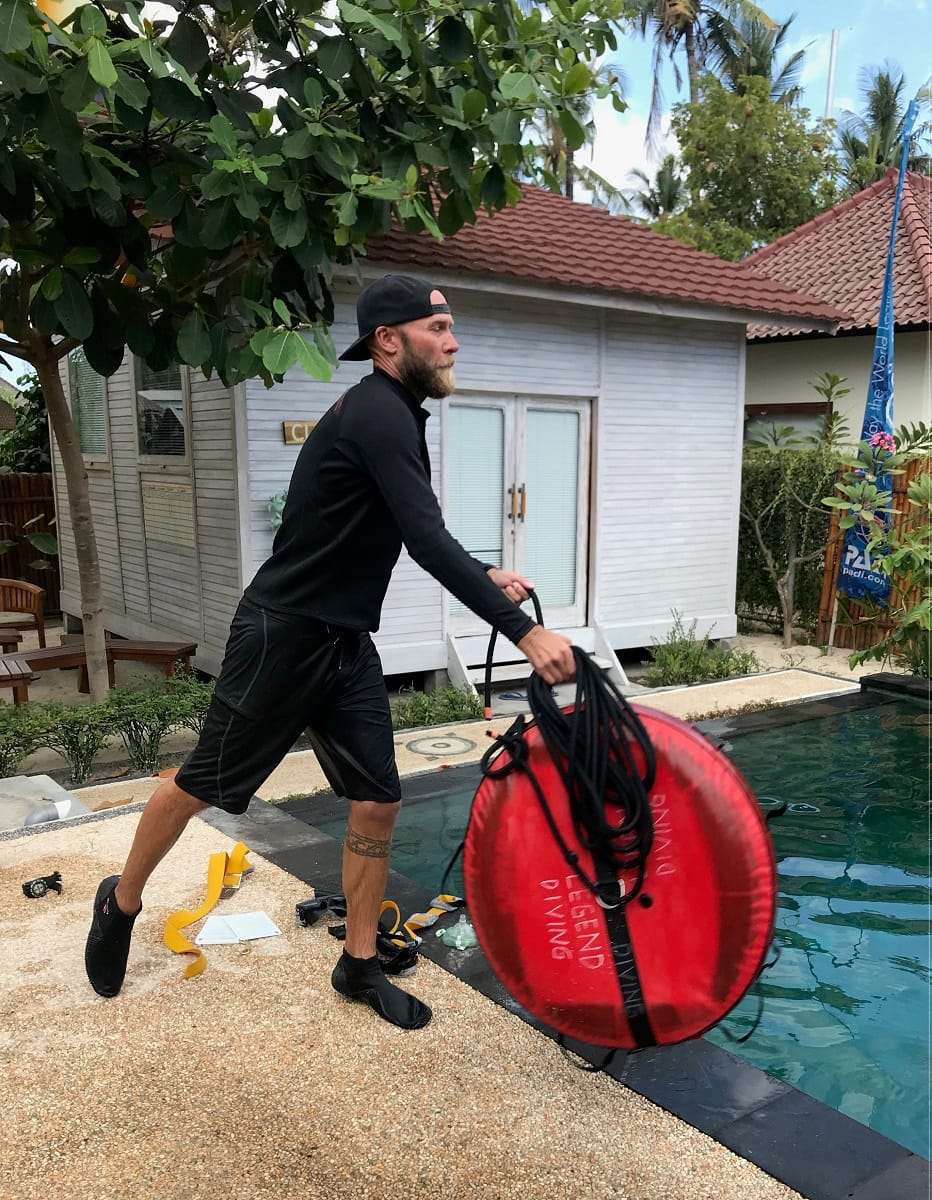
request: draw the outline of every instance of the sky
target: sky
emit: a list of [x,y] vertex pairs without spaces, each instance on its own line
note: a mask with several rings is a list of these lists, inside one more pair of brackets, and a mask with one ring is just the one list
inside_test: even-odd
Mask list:
[[[932,74],[931,0],[798,0],[782,5],[764,0],[761,7],[781,23],[796,13],[786,42],[788,55],[799,49],[807,50],[800,79],[804,91],[803,104],[816,117],[825,116],[832,30],[838,29],[834,98],[831,115],[837,119],[841,110],[859,111],[862,103],[857,82],[863,67],[892,63],[904,71],[908,95],[912,97]],[[617,115],[608,101],[598,103],[596,115],[596,140],[590,161],[596,171],[617,187],[630,186],[629,172],[637,167],[652,176],[658,161],[650,158],[644,142],[651,97],[651,42],[626,35],[610,60],[619,64],[627,80],[627,112]],[[678,99],[687,99],[685,92],[677,92],[672,68],[667,67],[663,91],[668,110]],[[680,68],[685,78],[685,58]]]

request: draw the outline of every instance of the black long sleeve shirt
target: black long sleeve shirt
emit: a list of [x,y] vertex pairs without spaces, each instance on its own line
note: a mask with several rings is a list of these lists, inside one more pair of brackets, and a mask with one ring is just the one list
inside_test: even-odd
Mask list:
[[349,390],[317,423],[298,456],[272,554],[245,590],[248,601],[281,614],[315,618],[337,626],[377,631],[390,577],[403,543],[413,559],[469,608],[516,644],[533,626],[533,622],[490,581],[482,564],[470,556],[445,527],[440,507],[430,483],[430,463],[424,432],[429,414],[401,383],[378,369]]

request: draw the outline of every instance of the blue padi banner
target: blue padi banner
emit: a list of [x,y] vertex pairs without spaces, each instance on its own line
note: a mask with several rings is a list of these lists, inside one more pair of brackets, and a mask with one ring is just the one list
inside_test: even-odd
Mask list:
[[[905,117],[902,156],[894,202],[886,265],[868,394],[860,440],[871,444],[880,463],[895,446],[893,439],[894,377],[894,335],[893,268],[895,240],[909,150],[910,137],[918,106],[912,101]],[[890,580],[887,574],[874,568],[868,549],[868,541],[876,526],[858,522],[847,531],[836,586],[837,591],[855,599],[871,598],[877,604],[886,606],[889,600]],[[878,490],[891,491],[892,477],[878,472],[877,484]]]

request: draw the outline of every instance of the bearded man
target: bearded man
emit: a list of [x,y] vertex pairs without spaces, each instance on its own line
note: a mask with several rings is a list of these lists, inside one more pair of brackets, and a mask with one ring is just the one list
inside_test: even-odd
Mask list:
[[115,996],[124,982],[133,926],[147,880],[193,816],[213,806],[238,815],[306,729],[333,791],[349,801],[343,859],[343,886],[347,904],[345,949],[332,974],[332,986],[344,996],[365,1003],[387,1021],[402,1028],[422,1028],[431,1018],[429,1007],[388,980],[376,954],[377,925],[388,875],[391,838],[401,799],[387,691],[371,633],[377,630],[391,573],[403,543],[413,559],[465,604],[518,646],[535,670],[551,685],[573,677],[575,667],[569,639],[535,625],[517,606],[533,585],[523,576],[474,560],[448,532],[431,485],[423,400],[449,396],[455,388],[453,317],[443,294],[419,277],[387,274],[362,291],[357,306],[358,339],[339,357],[344,360],[372,360],[374,371],[346,392],[318,422],[299,453],[272,553],[247,587],[235,615],[216,688],[199,741],[175,777],[159,787],[143,811],[123,872],[103,880],[97,892],[85,956],[88,979],[100,996]]

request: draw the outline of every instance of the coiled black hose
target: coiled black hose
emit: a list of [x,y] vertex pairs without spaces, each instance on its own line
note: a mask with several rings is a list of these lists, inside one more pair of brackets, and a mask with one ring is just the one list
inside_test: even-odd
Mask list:
[[[498,738],[482,760],[482,774],[496,778],[518,769],[528,776],[549,826],[567,863],[606,909],[632,901],[642,888],[648,855],[653,842],[653,822],[648,798],[657,771],[653,746],[639,718],[617,688],[581,648],[572,647],[576,664],[576,693],[572,707],[563,712],[547,683],[534,672],[528,683],[529,706],[539,728],[542,741],[565,786],[575,835],[579,844],[593,856],[594,878],[580,865],[580,854],[566,843],[528,758],[524,718],[520,716],[507,732]],[[622,871],[637,871],[634,886],[625,889],[618,878]],[[608,819],[607,806],[616,806],[622,817],[617,823]]]

